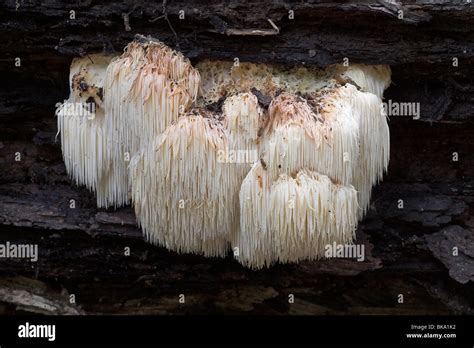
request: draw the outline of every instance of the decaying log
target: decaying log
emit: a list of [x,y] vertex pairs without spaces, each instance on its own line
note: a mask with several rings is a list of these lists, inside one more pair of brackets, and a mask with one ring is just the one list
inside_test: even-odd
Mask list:
[[[233,1],[97,2],[87,1],[76,3],[55,0],[44,3],[37,1],[3,1],[0,7],[0,75],[0,241],[39,244],[39,259],[36,263],[17,260],[0,260],[0,313],[11,313],[16,311],[57,314],[92,313],[131,313],[160,314],[249,312],[259,314],[349,314],[362,313],[425,314],[473,313],[474,270],[473,233],[474,186],[473,91],[474,35],[470,29],[474,18],[474,7],[465,1],[446,1],[441,4],[431,1],[359,1],[351,3],[308,1],[295,3],[261,0],[251,3]],[[391,163],[385,181],[375,189],[371,209],[357,232],[358,243],[365,245],[365,262],[343,259],[276,266],[259,272],[245,269],[232,259],[209,259],[192,255],[181,255],[145,244],[130,207],[114,210],[97,210],[93,195],[83,188],[74,186],[67,177],[56,135],[55,104],[67,98],[69,65],[72,57],[101,51],[118,52],[137,34],[151,35],[178,49],[195,61],[205,58],[320,65],[339,63],[346,57],[352,62],[391,64],[393,72],[393,84],[386,93],[386,100],[420,103],[420,120],[404,117],[390,117]],[[187,296],[185,306],[178,301],[179,294]],[[398,294],[404,294],[404,304],[397,303]],[[75,294],[76,304],[69,303],[69,294]],[[295,295],[295,303],[289,303],[288,295]],[[15,67],[16,57],[21,58],[21,66]],[[125,256],[124,249],[130,247],[130,256]],[[452,66],[455,57],[459,66]]]

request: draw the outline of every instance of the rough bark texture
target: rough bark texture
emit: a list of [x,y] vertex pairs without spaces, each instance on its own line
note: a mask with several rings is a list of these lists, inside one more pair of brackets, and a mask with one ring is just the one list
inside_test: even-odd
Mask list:
[[[259,0],[249,4],[237,1],[91,2],[51,1],[3,1],[0,12],[1,84],[0,93],[0,241],[39,244],[39,260],[35,263],[13,260],[0,260],[0,313],[25,312],[60,314],[93,313],[182,313],[345,314],[366,313],[423,314],[473,313],[474,249],[474,190],[473,91],[474,34],[471,29],[474,16],[474,7],[466,1],[414,1],[300,2],[296,3]],[[178,49],[195,61],[207,58],[322,65],[340,62],[345,56],[352,62],[392,64],[393,83],[385,98],[403,102],[421,102],[421,121],[399,116],[390,118],[391,160],[388,175],[374,193],[372,208],[358,230],[358,242],[366,245],[366,261],[336,260],[276,266],[267,270],[255,272],[243,268],[230,257],[224,260],[177,254],[145,244],[129,207],[116,210],[96,210],[94,197],[84,188],[73,187],[66,174],[56,136],[55,104],[67,98],[69,64],[73,56],[102,51],[120,51],[138,33],[153,36]],[[178,301],[179,293],[185,295],[185,305]],[[76,305],[69,302],[70,294],[76,295]],[[130,247],[131,256],[124,256],[124,247]],[[15,57],[21,58],[21,67],[15,67]],[[295,303],[288,303],[289,294],[295,295]],[[71,198],[77,203],[75,209],[69,208]],[[404,303],[398,303],[399,293],[404,295]],[[75,10],[75,19],[70,19],[70,10]],[[458,67],[453,67],[453,57],[458,59]],[[458,154],[459,161],[453,161],[453,152]],[[294,19],[289,19],[289,10],[294,11]],[[181,9],[185,18],[179,19]]]

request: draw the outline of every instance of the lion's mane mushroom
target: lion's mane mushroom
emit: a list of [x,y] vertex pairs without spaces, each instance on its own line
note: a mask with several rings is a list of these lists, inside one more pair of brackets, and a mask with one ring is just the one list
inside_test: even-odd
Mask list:
[[360,135],[359,146],[359,155],[357,163],[353,168],[352,183],[358,192],[359,203],[360,207],[359,215],[359,219],[363,218],[369,206],[372,187],[382,180],[384,172],[388,169],[390,153],[390,134],[387,121],[387,117],[383,109],[381,99],[372,93],[359,91],[353,85],[349,84],[337,89],[337,97],[348,100],[352,107],[353,112],[359,115],[359,131]]
[[[263,111],[259,104],[256,96],[250,93],[238,93],[226,99],[223,106],[223,119],[222,121],[226,131],[228,140],[228,147],[225,153],[221,152],[220,161],[226,163],[232,176],[234,185],[228,192],[233,201],[233,209],[239,211],[239,193],[242,182],[252,166],[259,158],[258,147],[259,132],[264,125],[265,120]],[[238,227],[231,232],[238,233]],[[236,219],[237,223],[240,221]]]
[[228,165],[219,159],[220,153],[228,147],[228,137],[222,124],[214,115],[202,110],[194,110],[181,117],[161,135],[156,138],[149,147],[142,150],[133,158],[130,167],[133,200],[137,219],[148,241],[175,251],[202,254],[206,256],[225,256],[229,248],[230,235],[235,230],[238,213],[234,206],[231,192],[237,186],[235,174]]
[[209,103],[216,102],[221,98],[238,93],[242,93],[249,92],[253,89],[259,90],[262,94],[273,98],[283,91],[295,93],[308,93],[315,92],[321,88],[329,84],[335,73],[339,74],[343,73],[332,69],[321,69],[301,67],[297,67],[289,68],[281,65],[273,64],[250,63],[246,62],[234,63],[226,61],[219,61],[205,60],[197,63],[196,68],[200,71],[202,79],[203,103]]
[[258,132],[263,125],[263,111],[259,104],[256,96],[250,93],[241,93],[228,97],[225,101],[223,106],[224,124],[229,133],[231,150],[256,150],[257,142],[259,136]]
[[358,114],[353,113],[350,105],[333,97],[329,91],[323,90],[318,97],[313,99],[313,105],[308,104],[306,100],[293,94],[283,93],[273,100],[269,108],[269,121],[262,135],[262,155],[273,181],[280,174],[288,174],[306,168],[329,176],[338,182],[346,185],[352,182],[353,167],[357,163],[359,151],[358,143],[359,137]]
[[[360,90],[353,84],[341,85],[338,78],[339,68],[332,67],[334,78],[323,81],[324,87],[305,93],[284,92],[276,95],[270,105],[267,122],[258,140],[261,162],[255,165],[245,179],[240,192],[241,215],[240,220],[240,231],[233,243],[238,249],[238,260],[251,268],[260,268],[276,262],[292,262],[323,257],[325,244],[335,244],[352,243],[357,222],[365,213],[369,203],[372,186],[380,179],[387,168],[389,155],[389,131],[380,98],[374,94]],[[315,205],[308,204],[310,197],[319,197],[317,208],[327,213],[304,221],[306,202],[311,212]],[[369,76],[373,69],[365,68],[362,73],[353,75],[364,81],[376,81],[376,77]],[[366,89],[379,87],[373,83]],[[318,221],[312,225],[307,221]],[[358,194],[362,205],[358,204]]]
[[108,67],[105,88],[106,121],[105,130],[109,144],[108,149],[110,168],[102,189],[98,194],[98,205],[102,207],[119,206],[128,203],[129,199],[128,174],[127,168],[131,157],[137,153],[141,147],[147,145],[173,122],[177,120],[179,114],[188,110],[197,97],[200,80],[199,73],[183,55],[174,51],[160,42],[151,40],[143,42],[133,42],[127,46],[123,55],[112,62]]
[[332,243],[343,244],[352,242],[357,224],[357,194],[353,186],[344,186],[333,183],[329,177],[309,171],[302,170],[292,175],[281,174],[270,186],[267,173],[261,163],[256,163],[243,182],[240,194],[241,209],[240,216],[241,229],[234,241],[234,247],[238,248],[238,260],[245,266],[256,269],[269,266],[276,262],[297,262],[304,259],[310,260],[324,257],[325,246]]
[[194,69],[188,59],[158,41],[141,37],[128,45],[123,54],[108,65],[110,58],[76,59],[71,66],[71,101],[92,101],[97,107],[97,117],[89,122],[79,119],[67,119],[64,105],[58,112],[58,126],[62,136],[63,153],[68,172],[78,184],[84,184],[97,193],[97,203],[99,207],[119,206],[132,201],[137,219],[148,241],[175,251],[201,254],[207,256],[225,256],[233,245],[236,258],[244,265],[257,269],[279,262],[285,263],[324,258],[325,246],[332,243],[345,244],[353,242],[357,225],[368,209],[372,187],[380,181],[388,166],[390,145],[387,118],[383,111],[381,97],[390,83],[390,67],[355,64],[348,66],[332,65],[322,69],[310,67],[287,67],[276,64],[260,64],[203,60]]
[[240,232],[234,241],[234,245],[239,251],[238,260],[249,267],[258,268],[270,265],[275,262],[295,262],[305,259],[316,259],[323,256],[325,245],[333,243],[351,243],[357,223],[358,208],[357,193],[351,184],[359,156],[359,113],[354,111],[348,100],[338,97],[338,87],[322,89],[311,94],[310,101],[291,93],[282,93],[271,102],[268,112],[269,119],[262,133],[261,151],[262,161],[254,166],[245,179],[240,192],[241,215],[240,224]]
[[57,113],[58,132],[61,136],[61,144],[63,156],[67,172],[77,185],[84,185],[92,191],[96,190],[105,171],[105,162],[107,146],[106,138],[103,130],[105,120],[103,98],[103,89],[106,69],[113,56],[98,54],[93,54],[85,57],[73,59],[70,69],[70,95],[67,101],[58,108]]
[[376,65],[352,64],[346,67],[339,65],[332,66],[333,74],[347,78],[365,91],[376,95],[377,97],[382,98],[384,90],[391,84],[391,68],[387,65]]

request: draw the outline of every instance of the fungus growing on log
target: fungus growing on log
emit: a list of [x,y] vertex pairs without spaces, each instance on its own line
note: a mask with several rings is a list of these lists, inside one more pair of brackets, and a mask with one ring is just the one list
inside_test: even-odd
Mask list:
[[224,61],[215,61],[205,60],[195,65],[202,75],[202,86],[204,103],[215,102],[221,98],[238,93],[245,92],[250,92],[253,88],[259,91],[263,94],[273,98],[282,91],[297,93],[309,93],[318,91],[321,88],[331,83],[331,79],[335,76],[343,73],[332,66],[327,69],[319,69],[307,67],[288,67],[275,64],[250,63],[246,62],[235,63]]
[[[121,56],[102,66],[99,81],[84,75],[89,87],[103,85],[104,101],[98,100],[102,117],[91,129],[81,130],[82,125],[67,124],[63,119],[58,120],[67,170],[78,184],[84,184],[96,192],[98,207],[120,206],[132,201],[138,223],[148,242],[174,251],[224,257],[233,246],[236,259],[245,266],[257,269],[279,262],[285,263],[324,258],[325,245],[353,243],[358,220],[362,219],[369,205],[372,187],[381,180],[389,160],[389,131],[381,100],[383,91],[390,83],[390,67],[383,66],[352,65],[348,67],[333,65],[323,68],[303,67],[205,60],[192,67],[188,59],[156,40],[148,39],[131,42]],[[90,163],[80,158],[85,152],[94,160]],[[75,138],[89,141],[86,149]],[[81,69],[76,61],[70,74]],[[71,98],[84,98],[76,96],[71,90]],[[82,63],[89,70],[93,70],[88,64]]]
[[336,99],[327,90],[322,90],[322,94],[314,98],[312,106],[304,99],[293,94],[283,93],[273,100],[269,108],[269,122],[262,134],[262,155],[268,167],[272,180],[276,180],[279,174],[294,172],[304,168],[328,175],[338,182],[346,185],[352,182],[353,167],[357,163],[359,151],[358,143],[359,137],[358,121],[359,115],[353,112],[349,104]]
[[228,130],[232,149],[239,150],[249,150],[256,149],[259,129],[263,126],[263,111],[258,104],[258,101],[256,96],[250,93],[241,93],[236,95],[231,96],[226,99],[223,106],[224,124]]
[[77,185],[84,185],[89,189],[95,192],[106,169],[107,138],[103,131],[105,121],[103,97],[103,89],[106,69],[112,57],[99,54],[94,54],[85,57],[73,59],[70,69],[70,95],[67,101],[60,106],[56,112],[58,127],[58,131],[61,135],[61,143],[63,156],[67,172]]
[[[84,184],[96,193],[98,207],[118,207],[129,203],[128,165],[131,158],[142,146],[147,145],[177,119],[180,113],[186,112],[197,99],[200,81],[199,72],[192,67],[188,59],[161,43],[151,39],[143,42],[134,41],[129,44],[122,55],[113,60],[96,55],[73,61],[71,68],[72,89],[70,99],[76,102],[89,100],[83,97],[91,98],[90,94],[100,86],[100,97],[94,96],[95,104],[99,105],[97,120],[87,122],[77,117],[66,118],[58,117],[59,130],[62,134],[62,147],[68,172],[78,184]],[[57,115],[63,116],[64,112],[60,110]]]
[[191,66],[189,60],[160,42],[150,40],[143,42],[133,42],[127,46],[123,55],[112,62],[107,70],[105,89],[106,123],[105,130],[108,141],[110,171],[107,178],[110,182],[102,187],[111,188],[98,194],[98,203],[99,207],[120,206],[129,202],[128,187],[128,172],[127,168],[130,160],[139,150],[142,146],[147,145],[173,122],[178,119],[179,114],[188,110],[197,97],[200,81],[199,72]]
[[268,187],[268,177],[261,165],[257,163],[243,182],[240,195],[241,209],[241,230],[233,244],[239,248],[239,255],[238,259],[243,265],[256,269],[271,265],[276,262],[297,262],[304,259],[310,260],[324,257],[326,245],[352,243],[357,225],[357,193],[353,187],[334,184],[329,177],[309,171],[302,170],[293,175],[283,174]]
[[359,219],[363,218],[369,206],[372,187],[382,180],[383,174],[387,170],[390,156],[390,134],[386,116],[381,103],[381,99],[372,93],[359,91],[352,85],[348,84],[338,90],[338,96],[342,99],[347,99],[352,107],[354,113],[359,114],[359,131],[360,135],[359,144],[359,157],[357,163],[353,168],[352,183],[358,192],[359,204],[360,208],[359,215]]
[[235,176],[229,166],[219,160],[219,153],[228,147],[228,139],[222,123],[213,115],[201,110],[194,110],[181,117],[161,135],[155,138],[152,144],[134,157],[130,166],[132,189],[132,197],[137,218],[148,241],[181,252],[199,253],[208,256],[225,256],[228,251],[230,235],[236,229],[235,224],[238,214],[233,205],[233,197],[229,192],[236,187]]
[[391,84],[391,71],[389,65],[375,65],[355,64],[347,67],[342,66],[337,66],[336,70],[342,77],[346,77],[353,81],[354,83],[365,91],[376,95],[377,97],[382,98],[384,90]]

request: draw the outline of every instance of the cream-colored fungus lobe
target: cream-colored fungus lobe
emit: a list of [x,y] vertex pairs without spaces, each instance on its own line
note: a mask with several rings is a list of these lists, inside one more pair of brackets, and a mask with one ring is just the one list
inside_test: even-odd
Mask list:
[[238,213],[232,203],[233,198],[230,192],[236,188],[236,172],[229,166],[219,161],[219,152],[228,147],[228,137],[222,124],[211,114],[198,110],[193,110],[188,114],[184,115],[175,123],[153,141],[151,145],[133,159],[130,167],[133,199],[137,218],[148,241],[181,252],[199,253],[208,256],[225,256],[228,251],[230,234],[234,229]]
[[96,191],[102,176],[106,170],[107,137],[104,133],[105,113],[103,99],[103,89],[106,69],[113,57],[100,54],[95,54],[84,57],[72,59],[69,81],[70,87],[70,95],[67,101],[58,108],[56,113],[58,126],[58,131],[61,135],[61,144],[63,156],[67,172],[76,184],[85,186],[92,191]]
[[[131,42],[120,57],[92,63],[75,61],[71,67],[71,82],[79,70],[89,86],[102,86],[104,95],[96,101],[101,116],[87,127],[78,121],[58,120],[67,170],[76,183],[85,185],[96,192],[99,207],[120,206],[131,201],[138,221],[148,242],[174,251],[224,257],[231,249],[236,259],[247,267],[258,269],[278,262],[284,263],[323,258],[326,245],[353,243],[358,220],[362,219],[369,206],[372,187],[380,181],[388,166],[390,146],[387,118],[383,111],[381,98],[390,81],[390,67],[352,64],[348,66],[334,65],[323,68],[203,60],[193,67],[188,59],[156,40]],[[80,96],[72,89],[70,101],[94,97],[92,88]]]

